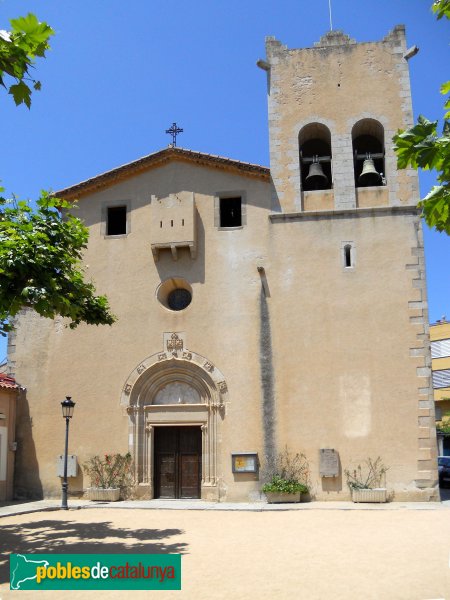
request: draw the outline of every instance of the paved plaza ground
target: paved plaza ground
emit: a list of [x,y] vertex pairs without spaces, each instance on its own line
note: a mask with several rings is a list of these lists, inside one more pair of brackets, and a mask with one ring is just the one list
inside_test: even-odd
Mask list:
[[[396,504],[374,507],[344,503],[312,503],[296,510],[181,510],[115,507],[90,507],[85,504],[79,509],[41,511],[21,514],[21,507],[0,508],[0,515],[13,510],[18,514],[0,517],[0,599],[18,598],[22,600],[97,599],[156,598],[188,600],[287,600],[292,598],[310,600],[413,600],[450,599],[450,506],[446,504]],[[182,553],[182,592],[67,591],[51,592],[9,591],[9,553]]]

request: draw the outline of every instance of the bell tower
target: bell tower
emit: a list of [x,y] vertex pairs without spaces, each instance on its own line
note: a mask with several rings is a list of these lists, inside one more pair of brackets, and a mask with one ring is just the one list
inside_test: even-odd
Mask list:
[[[381,456],[394,467],[390,472],[396,500],[437,498],[436,437],[431,383],[425,267],[416,170],[398,170],[392,140],[396,131],[413,125],[408,59],[416,49],[407,50],[404,27],[398,26],[379,42],[357,43],[342,32],[330,31],[311,48],[289,49],[271,36],[266,41],[266,59],[257,63],[267,73],[272,194],[272,212],[269,216],[270,254],[266,265],[272,293],[267,303],[272,325],[272,340],[279,341],[275,351],[279,368],[275,377],[278,407],[289,407],[288,414],[277,411],[277,437],[293,447],[299,444],[307,456],[316,456],[322,447],[338,450],[342,465],[358,463],[365,455]],[[323,478],[318,483],[318,493],[337,498],[346,489],[342,481]],[[299,340],[296,352],[285,341],[289,339]]]
[[285,213],[412,205],[418,202],[418,177],[414,170],[397,171],[391,140],[398,129],[411,127],[413,120],[405,31],[403,26],[398,26],[379,42],[358,43],[340,31],[330,31],[311,48],[289,49],[273,37],[266,38],[266,61],[258,61],[258,66],[267,71],[270,148],[270,164],[273,183],[273,208]]

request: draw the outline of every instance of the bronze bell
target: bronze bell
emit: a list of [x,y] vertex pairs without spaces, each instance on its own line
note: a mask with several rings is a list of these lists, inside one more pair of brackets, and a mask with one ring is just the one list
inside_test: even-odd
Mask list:
[[325,189],[328,183],[328,177],[324,173],[322,167],[319,162],[313,162],[310,167],[309,172],[305,180],[307,183],[309,188],[314,190]]
[[367,157],[364,161],[362,171],[359,176],[358,181],[361,186],[375,186],[380,185],[381,179],[380,174],[376,171],[373,159]]

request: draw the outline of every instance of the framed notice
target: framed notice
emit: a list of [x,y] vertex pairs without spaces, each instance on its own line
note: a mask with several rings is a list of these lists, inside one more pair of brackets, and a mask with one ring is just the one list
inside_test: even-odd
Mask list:
[[339,458],[338,453],[335,449],[326,448],[324,449],[320,449],[320,477],[337,477],[339,474]]
[[232,473],[258,473],[258,457],[257,453],[251,452],[244,453],[232,453]]

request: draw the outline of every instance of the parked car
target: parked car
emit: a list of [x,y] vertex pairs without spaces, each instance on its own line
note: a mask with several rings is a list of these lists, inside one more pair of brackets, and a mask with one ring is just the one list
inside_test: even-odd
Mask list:
[[439,456],[438,459],[439,486],[445,487],[443,486],[450,483],[450,456]]

